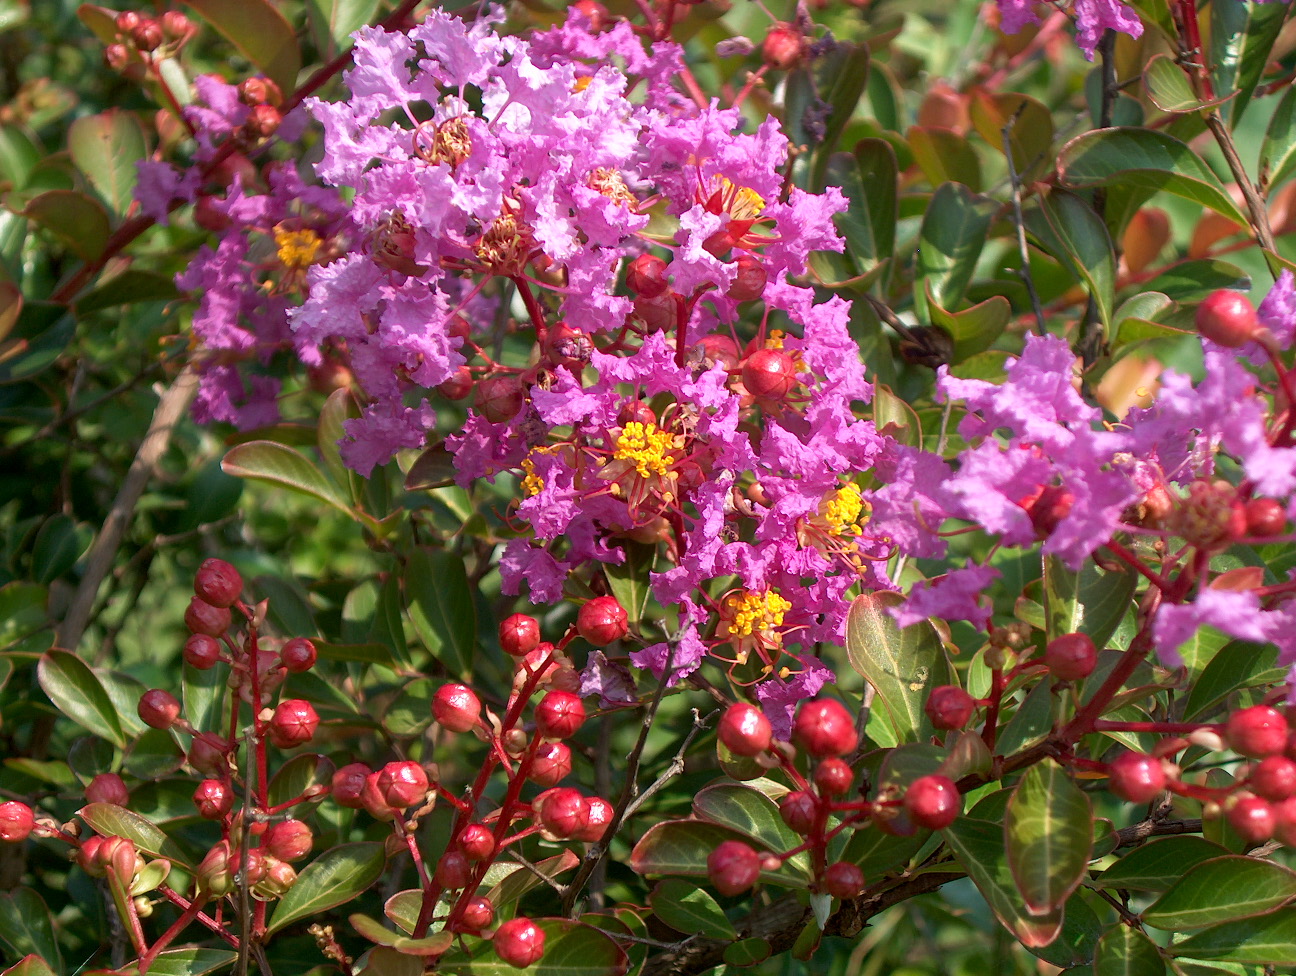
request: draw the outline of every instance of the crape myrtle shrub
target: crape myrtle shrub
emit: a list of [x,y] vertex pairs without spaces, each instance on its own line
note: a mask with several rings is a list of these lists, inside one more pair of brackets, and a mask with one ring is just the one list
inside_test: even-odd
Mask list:
[[1296,967],[1296,762],[1294,550],[1296,281],[1289,239],[1296,146],[1296,42],[1284,4],[1237,0],[971,4],[680,2],[462,4],[192,0],[183,9],[13,4],[2,30],[0,372],[4,454],[0,673],[6,757],[0,776],[0,937],[9,973],[697,973],[713,971],[1250,974]]

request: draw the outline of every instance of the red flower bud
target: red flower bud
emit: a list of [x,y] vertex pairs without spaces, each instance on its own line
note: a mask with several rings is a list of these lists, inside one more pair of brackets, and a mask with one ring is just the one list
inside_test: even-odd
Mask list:
[[626,281],[628,288],[637,295],[647,299],[652,299],[666,292],[670,287],[667,275],[667,263],[660,257],[650,254],[643,254],[634,259],[627,268]]
[[1124,752],[1108,764],[1109,787],[1116,796],[1134,803],[1148,803],[1165,789],[1168,779],[1160,759],[1137,752]]
[[829,865],[824,872],[823,883],[825,891],[835,898],[846,899],[857,897],[863,890],[865,880],[863,873],[857,865],[847,862],[841,861]]
[[804,836],[810,832],[813,826],[818,806],[815,796],[808,791],[792,791],[785,795],[779,803],[779,811],[783,820],[793,831]]
[[573,835],[573,839],[592,843],[600,841],[608,826],[612,821],[615,812],[613,806],[605,799],[598,797],[590,797],[586,803],[587,818],[585,826],[581,828]]
[[431,706],[432,713],[437,722],[450,732],[461,733],[469,731],[476,726],[480,719],[481,703],[473,691],[463,684],[448,684],[440,687],[434,695]]
[[503,962],[517,968],[527,968],[536,962],[544,955],[545,933],[529,918],[517,917],[502,924],[496,931],[493,937],[493,945],[496,953]]
[[588,601],[579,610],[577,620],[577,630],[584,639],[596,646],[604,646],[624,636],[628,631],[628,615],[614,596],[600,596]]
[[451,850],[443,854],[437,864],[434,875],[435,881],[444,888],[453,890],[462,888],[467,885],[471,877],[471,869],[467,858],[460,852]]
[[362,795],[366,778],[371,772],[367,766],[361,763],[352,763],[337,769],[331,778],[331,790],[334,800],[341,806],[354,809],[363,807]]
[[221,559],[209,558],[202,563],[195,576],[194,589],[197,596],[210,605],[219,608],[228,608],[238,600],[243,586],[242,577],[233,565]]
[[1270,498],[1253,498],[1246,503],[1245,508],[1247,534],[1259,538],[1268,538],[1283,534],[1287,528],[1287,513],[1279,502]]
[[269,726],[269,736],[272,743],[282,749],[295,747],[309,741],[314,735],[319,723],[319,717],[310,703],[304,700],[294,699],[281,702],[274,711]]
[[312,641],[301,637],[291,639],[285,643],[280,652],[280,662],[287,671],[294,673],[301,673],[307,671],[315,664],[318,654],[317,650]]
[[203,634],[217,638],[223,635],[230,627],[232,618],[229,608],[215,607],[195,595],[191,600],[184,616],[184,623],[192,633]]
[[197,670],[208,670],[216,665],[220,659],[221,646],[219,641],[215,638],[205,634],[191,634],[184,644],[183,651],[183,659]]
[[1282,714],[1269,706],[1257,705],[1233,713],[1229,718],[1225,731],[1225,737],[1234,751],[1242,755],[1254,758],[1261,758],[1282,753],[1287,743],[1288,731],[1286,720]]
[[27,804],[17,801],[7,801],[0,804],[0,841],[11,842],[19,842],[24,840],[30,835],[35,823],[33,811]]
[[737,703],[727,708],[720,721],[718,728],[718,737],[728,750],[736,756],[751,757],[761,754],[769,747],[772,740],[772,728],[767,718],[759,709],[747,703]]
[[768,276],[764,267],[757,259],[747,254],[740,254],[736,260],[736,275],[726,294],[731,299],[738,302],[746,302],[760,298],[764,292]]
[[951,685],[933,687],[923,710],[934,727],[939,730],[955,730],[965,728],[976,706],[976,700],[961,688]]
[[493,904],[487,898],[480,896],[475,896],[468,901],[463,910],[460,920],[463,927],[470,930],[479,931],[488,927],[493,923],[495,915]]
[[831,698],[804,702],[799,708],[793,725],[793,740],[813,756],[819,757],[844,755],[854,750],[858,744],[858,734],[855,729],[853,719],[842,704]]
[[129,792],[121,776],[114,773],[103,773],[95,776],[86,787],[85,794],[87,801],[91,803],[107,803],[125,807],[129,802]]
[[1196,329],[1203,337],[1227,348],[1238,348],[1253,340],[1260,327],[1257,313],[1245,296],[1238,292],[1220,288],[1207,296],[1198,307],[1195,314]]
[[572,761],[570,749],[561,742],[541,744],[537,749],[529,771],[529,778],[540,786],[551,787],[555,785],[572,772]]
[[949,826],[962,810],[962,798],[954,782],[945,776],[929,775],[916,779],[907,789],[903,800],[904,808],[918,827],[936,830]]
[[1048,643],[1044,657],[1047,666],[1054,677],[1063,681],[1077,681],[1088,677],[1096,667],[1097,652],[1092,640],[1087,634],[1077,632],[1058,636]]
[[837,796],[845,794],[849,789],[854,779],[854,773],[850,766],[844,761],[838,758],[826,758],[820,762],[814,773],[814,782],[823,796]]
[[263,844],[267,852],[281,861],[294,862],[305,858],[313,849],[313,834],[309,826],[300,820],[288,819],[271,826],[265,835]]
[[210,820],[221,820],[233,809],[234,795],[232,791],[224,782],[214,779],[206,779],[200,782],[193,795],[193,801],[200,816]]
[[141,720],[149,727],[164,730],[169,729],[179,716],[181,708],[179,701],[167,691],[160,689],[153,689],[144,693],[139,700],[138,713]]
[[546,831],[561,839],[571,837],[585,827],[588,822],[588,805],[585,798],[577,790],[570,788],[556,788],[542,795],[537,810],[540,822]]
[[504,423],[510,420],[520,412],[524,402],[524,395],[522,387],[518,379],[512,376],[501,376],[484,379],[477,383],[474,393],[474,408],[491,423]]
[[761,858],[750,846],[738,840],[728,840],[719,844],[707,857],[707,871],[710,882],[722,894],[731,896],[739,894],[751,888],[759,878],[761,867]]
[[495,842],[493,834],[485,825],[478,823],[467,824],[457,839],[457,845],[466,858],[471,861],[480,861],[490,856],[495,851]]
[[1250,844],[1262,844],[1273,836],[1276,826],[1275,809],[1265,800],[1255,796],[1239,796],[1226,813],[1226,819],[1235,832]]
[[411,761],[388,762],[378,774],[377,785],[380,794],[389,807],[396,809],[403,809],[423,802],[429,789],[429,782],[426,773],[419,764]]
[[577,695],[563,691],[552,691],[547,693],[535,709],[536,729],[543,738],[562,739],[568,738],[576,732],[584,722],[586,715],[582,702]]
[[759,349],[746,358],[742,366],[741,375],[743,386],[753,396],[763,400],[780,401],[786,399],[797,383],[795,361],[786,353],[778,349]]

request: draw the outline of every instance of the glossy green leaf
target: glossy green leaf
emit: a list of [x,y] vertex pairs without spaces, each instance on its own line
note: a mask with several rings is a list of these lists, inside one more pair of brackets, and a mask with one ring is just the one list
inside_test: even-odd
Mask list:
[[50,650],[42,657],[38,666],[38,676],[41,687],[63,714],[91,732],[112,742],[120,748],[125,748],[126,740],[117,709],[97,675],[75,655],[63,650]]
[[1176,955],[1197,959],[1259,964],[1276,968],[1296,965],[1296,908],[1284,908],[1266,915],[1228,922],[1202,931],[1183,941],[1174,944],[1173,950]]
[[1125,854],[1114,864],[1098,876],[1093,883],[1100,888],[1158,892],[1168,889],[1197,864],[1227,854],[1227,849],[1197,836],[1185,835],[1153,840]]
[[221,468],[226,474],[282,487],[327,503],[348,514],[352,514],[351,507],[338,488],[304,455],[292,448],[276,442],[261,440],[237,445],[226,454]]
[[78,315],[86,315],[92,312],[123,305],[155,301],[168,301],[177,297],[179,293],[172,278],[143,270],[130,269],[113,277],[77,300],[75,307]]
[[44,192],[31,199],[21,213],[55,235],[63,245],[83,260],[92,261],[103,252],[111,232],[111,222],[107,211],[99,201],[84,193],[73,190],[54,189]]
[[132,202],[136,179],[136,163],[145,158],[147,151],[143,126],[134,114],[117,107],[95,115],[81,117],[70,125],[67,136],[69,151],[73,161],[114,212],[120,216],[125,214]]
[[1149,98],[1156,107],[1166,112],[1179,113],[1199,110],[1205,104],[1198,96],[1185,70],[1168,55],[1158,54],[1151,59],[1144,69],[1143,80]]
[[1091,961],[1105,926],[1084,896],[1077,894],[1067,901],[1063,914],[1063,925],[1058,937],[1050,945],[1031,947],[1030,951],[1039,958],[1059,968],[1084,965]]
[[1093,966],[1094,976],[1165,976],[1165,964],[1155,944],[1140,930],[1119,922],[1106,932],[1100,940],[1095,952]]
[[416,491],[450,486],[454,484],[454,460],[453,456],[442,441],[434,444],[423,451],[417,458],[406,474],[404,486],[407,491]]
[[[775,851],[791,850],[803,843],[803,839],[786,825],[779,813],[777,804],[762,792],[749,786],[726,783],[719,783],[703,788],[693,800],[693,812],[696,817],[743,833],[764,848]],[[787,862],[792,866],[808,870],[808,861],[799,854]]]
[[1004,726],[996,747],[996,754],[1011,755],[1042,740],[1052,731],[1054,697],[1048,682],[1041,682],[1029,691],[1013,715]]
[[1071,271],[1077,281],[1082,282],[1097,305],[1100,319],[1110,330],[1116,275],[1116,260],[1111,239],[1104,222],[1089,204],[1076,195],[1061,190],[1039,198],[1038,206],[1028,209],[1024,215],[1027,229],[1041,247]]
[[1065,633],[1084,632],[1090,636],[1097,647],[1102,648],[1130,609],[1137,581],[1133,573],[1119,570],[1102,570],[1088,562],[1080,571],[1071,570],[1060,558],[1046,554],[1044,561],[1046,636],[1048,640]]
[[1060,909],[1085,875],[1092,845],[1092,813],[1088,798],[1075,784],[1068,772],[1052,759],[1046,759],[1027,770],[1019,782],[1007,807],[1005,829],[1007,860],[1028,911],[1035,915],[1047,915]]
[[[489,889],[486,895],[497,908],[513,904],[529,892],[544,885],[544,881],[536,876],[530,869],[510,862],[496,862],[487,873],[485,882]],[[578,866],[580,860],[571,850],[564,850],[561,854],[546,858],[536,863],[536,867],[550,878],[557,879]]]
[[[706,859],[719,843],[729,840],[738,840],[751,844],[750,836],[715,824],[699,821],[667,821],[652,825],[635,846],[631,854],[630,867],[636,874],[653,876],[670,875],[705,878],[707,874]],[[761,871],[761,879],[786,887],[805,887],[807,879],[803,873],[791,871],[786,865],[778,872]]]
[[698,934],[715,939],[737,939],[737,933],[719,905],[709,893],[695,884],[677,879],[668,879],[659,883],[649,896],[649,903],[658,919],[671,928],[686,935]]
[[772,949],[768,941],[758,936],[739,940],[726,947],[722,957],[727,965],[739,968],[757,965],[769,958],[772,953]]
[[921,421],[911,405],[893,392],[887,385],[875,385],[872,406],[873,420],[877,430],[905,445],[916,448],[920,446],[923,435]]
[[946,182],[933,194],[923,218],[920,233],[916,284],[921,295],[923,287],[930,286],[931,293],[942,308],[953,308],[961,301],[986,241],[991,221],[998,205],[993,201],[973,193],[966,186]]
[[940,307],[929,292],[927,298],[927,309],[932,324],[944,329],[954,340],[952,363],[962,362],[986,350],[1002,336],[1012,316],[1011,303],[1003,296],[993,296],[966,309],[956,312],[950,312]]
[[1018,179],[1027,184],[1051,165],[1053,160],[1052,147],[1054,132],[1053,116],[1047,106],[1030,96],[1016,92],[991,93],[978,88],[974,92],[969,108],[972,124],[983,139],[999,153],[1005,153],[1005,128],[1008,127],[1007,142]]
[[292,757],[270,777],[269,788],[270,806],[279,806],[302,795],[308,788],[318,785],[330,786],[333,765],[323,756],[307,753],[303,753]]
[[149,969],[149,976],[201,976],[218,971],[233,964],[238,954],[232,950],[207,948],[187,947],[165,950],[157,955]]
[[417,679],[403,686],[398,695],[381,709],[381,723],[386,730],[397,736],[420,735],[433,721],[429,704],[439,684],[429,679]]
[[[629,966],[628,957],[613,939],[590,926],[570,919],[536,918],[535,922],[545,934],[545,948],[542,958],[524,971],[530,976],[624,976]],[[467,973],[476,976],[516,976],[519,970],[500,961],[492,949],[483,945],[483,951],[470,960],[448,955],[439,960],[437,972],[447,974]]]
[[1228,262],[1211,259],[1180,262],[1165,270],[1143,286],[1146,290],[1161,292],[1179,302],[1199,300],[1214,290],[1225,288],[1245,291],[1251,287],[1251,277],[1240,268]]
[[287,94],[295,88],[297,74],[301,65],[301,58],[293,28],[280,12],[267,0],[184,0],[198,13]]
[[1296,172],[1296,87],[1288,86],[1272,115],[1259,151],[1258,165],[1259,177],[1262,185],[1273,188],[1280,185]]
[[1143,922],[1154,927],[1174,931],[1202,927],[1264,913],[1296,897],[1296,872],[1271,862],[1249,857],[1229,855],[1207,860],[1192,867],[1152,905],[1142,913]]
[[942,832],[945,839],[961,865],[972,879],[1000,922],[1026,946],[1041,946],[1051,944],[1058,936],[1062,927],[1062,912],[1060,908],[1044,915],[1032,915],[1026,908],[1008,865],[1004,849],[1004,828],[998,823],[963,816]]
[[0,938],[19,956],[34,954],[51,963],[58,970],[62,969],[61,951],[55,934],[53,918],[45,902],[37,892],[30,888],[20,887],[0,897]]
[[372,21],[379,7],[379,0],[308,0],[307,9],[312,33],[317,47],[322,50],[343,50],[350,46],[350,34]]
[[897,214],[897,193],[898,173],[894,149],[883,139],[864,139],[857,144],[853,153],[833,153],[827,161],[827,178],[829,185],[839,186],[847,199],[847,209],[835,216],[834,220],[860,270],[867,273],[892,256]]
[[859,596],[853,601],[848,613],[846,647],[850,664],[876,689],[878,700],[886,710],[901,742],[915,742],[931,734],[932,728],[922,708],[932,687],[950,683],[949,664],[939,637],[929,622],[922,621],[900,629],[887,611],[904,601],[900,594],[881,590]]
[[447,550],[420,548],[409,554],[404,581],[409,614],[421,643],[451,672],[463,680],[472,674],[477,635],[476,609],[462,557]]
[[320,410],[317,437],[317,447],[325,468],[342,495],[348,498],[353,506],[357,500],[356,481],[351,471],[344,465],[338,444],[345,436],[344,421],[358,418],[361,413],[349,388],[342,388],[333,392]]
[[1236,127],[1251,102],[1251,96],[1265,70],[1275,42],[1286,20],[1288,4],[1242,3],[1211,3],[1210,8],[1210,32],[1207,61],[1212,67],[1212,79],[1216,95],[1222,98],[1232,96],[1222,109],[1232,127]]
[[650,581],[651,573],[657,571],[658,547],[649,544],[626,540],[618,544],[625,557],[620,564],[607,563],[603,566],[610,590],[627,613],[630,626],[637,629],[648,607],[651,598]]
[[[1210,168],[1186,144],[1164,133],[1149,129],[1111,128],[1087,133],[1072,140],[1062,149],[1058,163],[1062,184],[1076,188],[1116,185],[1130,187],[1148,194],[1160,191],[1167,192],[1217,212],[1243,225],[1247,219]],[[1148,285],[1156,290],[1167,289]]]
[[296,882],[278,903],[268,927],[270,935],[299,920],[352,900],[370,887],[381,876],[385,863],[384,844],[363,842],[342,845],[325,852],[301,871]]
[[1202,715],[1219,702],[1238,689],[1281,679],[1282,669],[1277,667],[1277,648],[1271,644],[1255,644],[1243,641],[1230,641],[1214,653],[1190,687],[1185,705],[1185,718],[1190,720]]
[[6,181],[13,184],[14,188],[20,190],[26,187],[29,176],[44,157],[42,151],[22,127],[12,123],[0,124],[0,181]]
[[950,129],[939,127],[912,126],[906,133],[906,138],[915,159],[927,181],[934,187],[947,183],[963,184],[975,192],[980,192],[982,188],[980,161],[974,149],[965,137]]
[[170,860],[183,867],[188,867],[190,862],[182,849],[158,827],[147,819],[131,810],[110,803],[90,803],[77,811],[77,815],[102,836],[120,836],[131,840],[140,851]]
[[13,966],[4,970],[0,976],[59,976],[43,959],[34,954],[29,954],[20,960]]

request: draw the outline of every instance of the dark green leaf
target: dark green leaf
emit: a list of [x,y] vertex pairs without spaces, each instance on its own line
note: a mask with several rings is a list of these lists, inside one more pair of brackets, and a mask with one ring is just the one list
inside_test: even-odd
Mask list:
[[915,296],[925,296],[924,288],[929,285],[931,293],[942,308],[953,308],[961,301],[985,243],[992,218],[997,206],[992,200],[975,194],[961,184],[945,183],[936,190],[924,215],[919,236],[919,249]]
[[1106,932],[1100,940],[1095,953],[1093,966],[1094,976],[1164,976],[1165,965],[1155,944],[1140,930],[1119,922]]
[[382,710],[381,721],[384,727],[394,735],[401,736],[419,735],[431,724],[432,718],[429,704],[438,686],[429,679],[418,679],[405,685],[397,696]]
[[[706,859],[719,843],[729,840],[738,840],[751,844],[751,837],[715,824],[698,821],[668,821],[653,825],[636,844],[631,855],[630,865],[634,873],[642,875],[678,875],[703,878],[707,876]],[[761,879],[786,887],[805,887],[808,880],[803,873],[792,871],[786,866],[778,872],[761,872]]]
[[1200,837],[1185,835],[1154,840],[1125,854],[1094,881],[1095,885],[1105,888],[1142,891],[1164,891],[1176,882],[1195,865],[1227,853],[1226,849]]
[[[545,883],[528,868],[509,862],[496,862],[487,873],[485,883],[489,887],[487,898],[498,908],[510,905]],[[541,860],[536,865],[547,877],[557,879],[580,864],[580,860],[571,850],[564,850],[561,854]]]
[[353,505],[357,499],[356,485],[351,473],[342,460],[338,444],[345,436],[344,421],[360,417],[359,410],[352,392],[347,388],[341,388],[332,393],[320,411],[317,439],[317,445],[320,455],[329,474],[342,495],[350,499]]
[[280,12],[266,0],[185,0],[212,26],[236,47],[286,94],[294,89],[301,62],[296,38],[292,27]]
[[[741,832],[749,837],[760,846],[773,851],[787,851],[799,846],[804,840],[785,824],[774,801],[757,789],[736,784],[720,783],[706,787],[698,793],[693,802],[693,813],[700,819]],[[789,865],[805,870],[809,867],[808,861],[802,854],[788,860]]]
[[637,629],[647,608],[651,595],[649,586],[651,573],[657,569],[657,546],[626,540],[618,546],[624,554],[624,560],[619,564],[606,563],[603,568],[610,590],[627,613],[631,627]]
[[1224,108],[1231,126],[1236,127],[1251,101],[1251,96],[1267,66],[1270,53],[1286,19],[1287,3],[1211,3],[1210,8],[1210,37],[1207,63],[1211,65],[1215,93],[1223,99],[1233,95]]
[[107,803],[91,803],[80,809],[77,814],[99,834],[105,836],[120,836],[131,840],[140,851],[167,859],[185,867],[189,867],[189,860],[182,850],[157,826],[142,816],[122,807]]
[[770,944],[764,939],[756,937],[739,940],[726,947],[723,956],[725,964],[739,968],[756,965],[769,958],[772,952]]
[[134,114],[117,108],[112,108],[100,114],[82,117],[73,122],[68,131],[68,146],[72,160],[117,215],[124,215],[132,202],[136,179],[136,162],[145,158],[147,151],[143,126]]
[[977,87],[969,106],[971,121],[982,138],[998,152],[1005,153],[1005,128],[1008,128],[1007,141],[1016,175],[1026,184],[1052,165],[1053,117],[1047,106],[1030,96],[1015,92],[990,93]]
[[381,876],[385,863],[384,844],[367,842],[345,844],[327,851],[301,871],[296,882],[280,901],[273,914],[267,930],[271,934],[299,920],[350,901],[366,890]]
[[1006,851],[1010,869],[1029,912],[1035,915],[1047,915],[1058,911],[1086,874],[1092,843],[1092,814],[1088,798],[1075,784],[1066,770],[1052,759],[1046,759],[1028,770],[1019,782],[1008,805],[1005,823]]
[[38,668],[40,686],[60,710],[68,717],[93,733],[111,741],[120,748],[125,748],[126,740],[117,710],[98,676],[74,654],[60,650],[49,650],[41,659]]
[[[623,976],[628,967],[628,960],[624,951],[608,936],[590,926],[568,919],[538,918],[532,920],[545,932],[545,949],[542,958],[525,971],[532,976]],[[455,958],[452,954],[442,958],[437,966],[438,972],[451,974],[466,973],[476,976],[516,976],[519,970],[500,961],[492,949],[484,947],[484,951],[472,959]]]
[[1100,318],[1106,327],[1110,329],[1116,276],[1116,261],[1111,238],[1103,221],[1089,204],[1076,195],[1062,191],[1056,191],[1039,199],[1039,205],[1026,211],[1024,216],[1027,228],[1043,249],[1070,270],[1077,280],[1085,284],[1090,295],[1096,302]]
[[668,879],[660,882],[649,896],[649,903],[658,919],[671,928],[686,935],[700,934],[708,938],[733,940],[737,938],[737,934],[721,907],[709,893],[695,884],[677,879]]
[[1296,872],[1271,862],[1249,857],[1228,855],[1202,862],[1191,868],[1151,906],[1141,914],[1144,922],[1157,928],[1175,931],[1202,927],[1264,913],[1296,897]]
[[1233,921],[1202,931],[1172,947],[1176,955],[1196,959],[1249,963],[1277,967],[1296,966],[1296,908],[1286,908],[1259,917]]
[[309,787],[319,785],[330,786],[332,766],[326,758],[320,755],[305,753],[293,757],[271,776],[269,786],[269,798],[271,806],[278,806],[301,796]]
[[92,534],[87,527],[77,525],[72,518],[63,514],[55,514],[41,526],[33,545],[32,562],[32,577],[37,583],[48,584],[70,570],[92,542]]
[[52,233],[71,251],[83,260],[92,261],[103,252],[111,232],[111,222],[107,211],[99,201],[84,193],[73,190],[54,189],[44,192],[31,199],[21,213]]
[[1099,648],[1104,646],[1130,608],[1137,580],[1132,572],[1113,570],[1104,571],[1087,562],[1080,571],[1071,570],[1062,560],[1050,555],[1044,557],[1044,572],[1046,627],[1046,640],[1062,634],[1080,632],[1088,634]]
[[959,312],[947,312],[928,293],[927,308],[932,324],[944,329],[954,339],[954,351],[951,363],[959,363],[984,351],[1002,336],[1012,316],[1010,301],[1001,296],[994,296]]
[[1267,187],[1276,187],[1289,178],[1296,170],[1296,87],[1288,86],[1271,118],[1260,148],[1258,163],[1261,184]]
[[380,0],[309,0],[307,7],[312,33],[317,47],[323,51],[336,51],[348,48],[350,34],[371,21],[378,10]]
[[1054,699],[1048,682],[1042,682],[1030,690],[1010,720],[1005,724],[996,749],[996,754],[1011,755],[1041,740],[1051,732],[1053,727],[1053,707]]
[[1281,680],[1281,669],[1276,668],[1277,650],[1273,644],[1257,644],[1233,640],[1217,651],[1190,687],[1185,707],[1185,718],[1190,720],[1200,715],[1238,689],[1273,680]]
[[847,621],[847,653],[851,664],[875,689],[901,742],[915,742],[931,734],[933,728],[922,710],[931,688],[950,682],[948,661],[938,636],[929,622],[923,621],[900,629],[887,611],[904,600],[900,594],[881,590],[859,596],[852,602]]
[[24,189],[31,173],[41,161],[44,155],[41,150],[21,127],[11,123],[0,125],[0,181],[10,182],[17,191]]
[[172,278],[149,271],[130,269],[111,278],[76,302],[77,315],[86,315],[92,312],[113,307],[151,301],[170,301],[179,295]]
[[149,976],[201,976],[218,971],[233,964],[238,954],[232,950],[191,947],[165,950],[157,955],[149,969]]
[[22,956],[34,954],[49,962],[58,970],[62,970],[62,959],[58,942],[55,936],[53,919],[44,901],[35,890],[24,887],[20,887],[0,898],[0,936],[16,954]]
[[1225,288],[1245,291],[1251,287],[1251,278],[1245,271],[1230,263],[1212,259],[1184,261],[1174,265],[1144,285],[1145,290],[1161,292],[1179,302],[1199,300],[1214,290]]
[[840,186],[847,199],[847,210],[835,217],[835,221],[861,271],[868,272],[892,256],[897,215],[897,165],[894,149],[883,139],[864,139],[857,144],[853,153],[834,153],[828,160],[827,175],[829,184]]
[[426,648],[455,675],[465,679],[471,675],[477,634],[476,610],[463,561],[457,554],[444,550],[418,548],[410,556],[406,565],[405,586],[409,614],[419,638]]
[[298,451],[275,441],[250,441],[236,446],[226,454],[222,464],[223,471],[229,475],[259,481],[294,491],[327,503],[348,514],[352,514],[352,508],[335,485],[309,460]]

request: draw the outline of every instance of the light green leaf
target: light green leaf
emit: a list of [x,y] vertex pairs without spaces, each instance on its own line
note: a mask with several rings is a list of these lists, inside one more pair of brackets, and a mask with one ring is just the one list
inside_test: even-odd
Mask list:
[[184,867],[189,867],[189,859],[177,844],[152,822],[128,809],[110,803],[90,803],[76,813],[101,836],[120,836],[132,841],[140,851],[170,860]]
[[1296,966],[1296,908],[1286,908],[1258,917],[1233,921],[1202,931],[1172,947],[1176,955],[1196,959],[1248,963],[1276,967]]
[[1272,115],[1260,148],[1258,162],[1259,178],[1263,186],[1271,188],[1281,185],[1296,171],[1296,87],[1288,86]]
[[251,441],[234,447],[226,455],[222,463],[222,470],[227,474],[283,487],[327,503],[350,515],[354,514],[351,507],[335,485],[306,457],[291,447],[272,441]]
[[1296,872],[1271,862],[1249,857],[1228,855],[1205,861],[1192,867],[1151,906],[1141,914],[1145,924],[1172,931],[1196,928],[1261,914],[1296,898]]
[[921,301],[925,297],[927,285],[942,308],[954,308],[962,299],[984,245],[997,204],[988,198],[977,195],[961,184],[945,183],[933,194],[924,215],[919,235],[919,249],[915,298]]
[[1070,270],[1077,280],[1085,284],[1090,295],[1096,302],[1100,318],[1106,328],[1110,329],[1116,277],[1116,261],[1111,238],[1103,221],[1089,204],[1076,195],[1062,191],[1055,191],[1039,199],[1038,206],[1030,208],[1024,215],[1027,228],[1043,249]]
[[[703,878],[707,877],[707,858],[717,845],[728,840],[738,840],[751,845],[752,837],[712,823],[697,821],[667,821],[652,825],[634,847],[630,861],[631,870],[640,875],[675,875]],[[786,863],[778,872],[761,871],[761,880],[785,887],[805,888],[809,878],[802,872],[793,872]]]
[[895,152],[885,140],[871,138],[862,140],[857,144],[853,153],[834,153],[828,158],[827,176],[829,185],[839,185],[847,199],[847,210],[835,216],[835,221],[861,271],[868,272],[893,255],[897,213],[898,172]]
[[63,714],[93,733],[111,741],[120,748],[125,748],[126,740],[118,714],[107,691],[93,671],[75,655],[63,650],[50,650],[43,655],[38,666],[38,676],[41,687]]
[[[629,964],[626,954],[613,939],[588,925],[568,919],[541,918],[533,920],[545,933],[545,947],[543,957],[525,971],[530,976],[624,976]],[[450,953],[438,961],[437,972],[449,974],[465,973],[474,976],[517,976],[519,970],[500,961],[490,946],[482,946],[482,951],[470,960]]]
[[316,46],[323,51],[339,51],[349,46],[349,37],[351,33],[372,21],[379,7],[379,0],[309,0],[307,8],[312,33]]
[[55,235],[65,247],[85,261],[93,261],[103,252],[111,232],[111,222],[107,211],[98,200],[84,193],[75,190],[53,189],[40,194],[28,201],[21,213]]
[[276,82],[286,96],[295,88],[297,75],[301,65],[301,58],[293,28],[280,12],[267,0],[184,0],[270,79]]
[[117,108],[112,108],[96,115],[80,117],[70,125],[67,136],[69,152],[75,164],[118,216],[124,215],[132,202],[136,179],[136,162],[145,158],[147,151],[143,126],[133,113]]
[[1100,940],[1096,949],[1093,966],[1094,976],[1165,976],[1165,965],[1155,944],[1140,930],[1119,922],[1106,932]]
[[1270,53],[1287,17],[1287,3],[1211,3],[1210,8],[1210,36],[1207,63],[1212,66],[1213,88],[1220,98],[1231,97],[1224,109],[1231,127],[1237,126],[1252,99],[1252,95],[1267,66]]
[[[755,841],[757,845],[773,851],[787,851],[799,846],[804,840],[785,824],[774,801],[757,789],[737,784],[719,783],[703,788],[693,800],[693,813],[700,819],[741,832]],[[808,860],[801,854],[786,862],[802,870],[809,870]]]
[[649,896],[649,903],[658,918],[671,928],[686,935],[699,934],[712,939],[737,939],[737,933],[719,905],[709,893],[695,884],[677,879],[669,879],[661,881]]
[[1119,570],[1102,570],[1088,563],[1079,571],[1072,570],[1059,558],[1046,554],[1044,561],[1046,639],[1050,640],[1062,634],[1080,632],[1088,634],[1098,648],[1102,648],[1130,609],[1137,581],[1133,573]]
[[231,950],[189,947],[164,950],[154,960],[149,969],[149,976],[200,976],[218,971],[233,964],[237,957],[237,953]]
[[963,184],[975,192],[981,192],[982,180],[979,157],[967,139],[953,130],[940,127],[912,126],[906,133],[906,138],[915,159],[927,181],[934,186],[950,183]]
[[299,920],[350,901],[366,890],[381,876],[385,863],[384,844],[363,842],[340,845],[327,851],[301,871],[296,882],[282,898],[275,910],[267,930],[270,935]]
[[34,954],[50,962],[58,971],[63,969],[61,953],[54,931],[53,917],[41,896],[31,888],[20,887],[0,897],[0,936],[18,956]]
[[1066,770],[1052,759],[1046,759],[1028,770],[1019,782],[1008,805],[1005,823],[1006,851],[1010,869],[1029,912],[1035,915],[1047,915],[1059,910],[1084,877],[1092,845],[1092,814],[1088,798],[1075,784]]
[[1227,849],[1197,836],[1185,835],[1154,840],[1125,854],[1093,882],[1096,886],[1111,889],[1162,892],[1172,886],[1196,864],[1227,854]]

